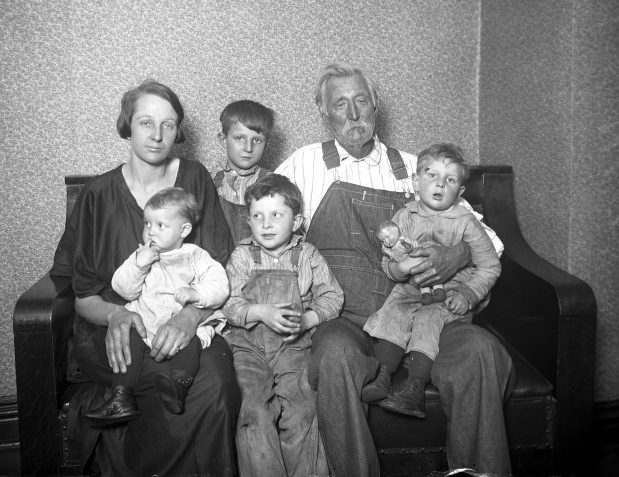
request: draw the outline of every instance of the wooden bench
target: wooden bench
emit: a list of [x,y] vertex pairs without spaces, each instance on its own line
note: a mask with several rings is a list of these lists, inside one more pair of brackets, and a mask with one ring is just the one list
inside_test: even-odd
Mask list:
[[[505,244],[501,276],[493,290],[490,305],[476,318],[476,322],[499,336],[513,357],[517,379],[515,389],[506,404],[506,421],[514,474],[539,475],[552,474],[585,475],[592,434],[596,307],[592,291],[586,283],[543,260],[526,244],[518,225],[513,194],[513,172],[510,166],[473,166],[465,194],[466,198],[498,234]],[[72,414],[70,398],[82,384],[69,384],[66,380],[67,346],[72,333],[74,297],[68,280],[52,280],[47,273],[18,299],[14,313],[14,335],[20,435],[21,467],[23,475],[81,475],[79,442],[67,432]],[[384,476],[402,476],[446,468],[445,446],[446,420],[434,388],[429,387],[426,393],[428,419],[422,420],[385,412],[377,406],[370,406],[369,421],[378,451]],[[82,186],[92,176],[68,176],[65,180],[67,192],[67,218]]]

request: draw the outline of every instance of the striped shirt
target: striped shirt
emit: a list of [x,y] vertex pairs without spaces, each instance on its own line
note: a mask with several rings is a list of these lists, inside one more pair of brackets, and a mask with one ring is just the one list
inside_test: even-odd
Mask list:
[[[256,323],[247,324],[246,319],[250,305],[242,292],[253,270],[257,268],[264,269],[293,270],[291,249],[304,239],[299,235],[293,235],[289,244],[282,253],[274,256],[262,247],[260,253],[260,266],[255,263],[251,254],[251,245],[257,245],[251,238],[243,239],[232,254],[226,266],[226,270],[230,283],[230,296],[223,309],[223,313],[227,318],[230,325],[247,328],[253,327]],[[303,241],[303,247],[298,260],[298,284],[302,302],[305,310],[310,309],[316,312],[320,323],[339,317],[343,302],[343,292],[325,259],[312,244]]]
[[217,192],[220,197],[234,204],[244,205],[244,198],[245,192],[249,186],[253,185],[260,178],[270,171],[256,165],[250,169],[238,171],[228,166],[218,173],[215,177],[215,183],[217,188]]
[[[402,180],[396,179],[391,170],[391,166],[387,156],[387,148],[375,135],[373,149],[365,158],[357,159],[350,155],[336,140],[335,144],[340,157],[340,166],[328,170],[323,159],[322,143],[316,143],[298,149],[276,169],[275,173],[286,176],[300,188],[304,201],[304,207],[305,229],[307,230],[315,212],[323,197],[331,184],[337,181],[346,182],[374,189],[408,193],[413,201],[414,196],[412,178],[416,170],[417,159],[415,155],[400,151],[407,173],[408,177]],[[503,253],[503,244],[494,231],[482,223],[499,256]],[[469,209],[481,222],[482,216],[473,210],[466,200],[460,198],[455,203]]]

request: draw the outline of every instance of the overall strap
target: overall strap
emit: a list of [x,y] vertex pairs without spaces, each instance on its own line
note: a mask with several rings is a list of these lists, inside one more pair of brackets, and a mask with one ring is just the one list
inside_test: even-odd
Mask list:
[[393,173],[396,179],[400,180],[407,179],[408,175],[406,168],[400,153],[397,149],[387,146],[387,154],[391,167]]
[[335,145],[335,140],[331,140],[322,143],[322,147],[323,159],[328,170],[340,166],[340,159],[339,154]]
[[255,245],[250,245],[250,252],[253,260],[256,265],[261,265],[261,259],[260,252],[261,254],[261,249],[259,246]]
[[224,175],[224,171],[222,170],[221,170],[217,172],[213,180],[216,188],[219,189],[223,184]]
[[291,263],[294,269],[298,269],[299,260],[301,252],[302,252],[303,246],[302,242],[299,242],[291,251]]

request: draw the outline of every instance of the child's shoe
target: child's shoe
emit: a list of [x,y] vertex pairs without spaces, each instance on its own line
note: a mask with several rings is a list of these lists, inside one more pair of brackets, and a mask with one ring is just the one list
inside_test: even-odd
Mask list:
[[113,425],[131,420],[140,415],[133,393],[133,388],[125,386],[119,385],[112,390],[112,396],[101,406],[92,410],[87,411],[84,415],[85,418],[94,424],[101,426]]
[[440,287],[441,288],[434,288],[432,291],[432,298],[434,303],[440,303],[445,301],[446,299],[446,294],[444,288]]
[[368,403],[378,401],[386,398],[391,386],[391,375],[388,371],[386,365],[381,365],[379,369],[378,374],[375,379],[370,382],[363,387],[361,395],[361,400]]
[[427,292],[423,292],[421,295],[421,301],[422,305],[429,305],[433,303],[434,302],[433,297],[433,296],[429,291]]
[[161,400],[165,408],[170,412],[176,414],[181,414],[184,410],[185,399],[189,388],[193,381],[193,377],[184,375],[174,377],[161,373],[154,375],[154,382],[155,386],[159,392]]
[[417,417],[423,419],[426,417],[425,401],[425,395],[426,381],[419,378],[407,378],[404,382],[400,390],[393,394],[389,394],[386,400],[379,403],[380,407],[389,411]]

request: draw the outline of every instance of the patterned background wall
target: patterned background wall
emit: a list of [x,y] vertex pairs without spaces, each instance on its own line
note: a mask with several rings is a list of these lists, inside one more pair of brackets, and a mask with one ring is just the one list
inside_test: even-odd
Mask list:
[[[203,162],[214,174],[225,157],[216,139],[219,112],[230,101],[249,97],[277,111],[277,126],[267,152],[267,166],[275,166],[299,146],[327,138],[313,103],[313,87],[322,67],[334,60],[356,64],[377,78],[381,86],[379,136],[386,142],[413,153],[438,140],[461,143],[471,162],[478,163],[481,144],[480,112],[480,36],[484,8],[489,9],[491,26],[498,37],[510,2],[407,0],[306,0],[302,2],[267,0],[187,0],[182,2],[121,0],[93,1],[0,0],[0,137],[2,173],[0,177],[0,383],[0,395],[15,395],[12,329],[12,311],[17,297],[48,269],[64,224],[64,175],[101,173],[127,159],[128,145],[116,135],[115,124],[122,92],[148,78],[155,78],[176,90],[185,107],[187,140],[177,153]],[[541,224],[520,182],[518,186],[521,223],[533,246],[552,262],[568,268],[565,252],[547,246],[546,232],[567,223],[562,219]],[[512,163],[509,150],[499,156],[493,152],[503,144],[487,140],[483,162]],[[618,373],[604,379],[602,399],[619,398]],[[570,24],[549,16],[561,35]],[[554,73],[564,65],[549,57],[547,68]],[[600,358],[611,364],[619,362],[608,349]],[[527,169],[522,182],[536,188],[527,178],[537,172]],[[597,239],[596,246],[608,248],[610,241]],[[572,11],[572,1],[562,11],[567,15]],[[526,5],[518,13],[527,18]],[[608,284],[600,284],[602,292],[610,289]],[[589,273],[586,267],[579,266],[577,271]],[[562,2],[553,2],[549,8],[558,7]]]
[[479,142],[481,163],[511,162],[517,175],[516,198],[519,220],[525,236],[539,254],[551,262],[584,280],[592,287],[597,300],[596,400],[619,399],[619,249],[619,198],[616,191],[619,179],[619,2],[590,0],[527,2],[507,0],[483,0],[481,11],[481,41]]
[[386,142],[414,152],[439,139],[459,142],[469,151],[472,161],[477,162],[477,108],[476,85],[479,4],[475,2],[419,2],[316,0],[300,2],[257,0],[213,1],[46,1],[1,1],[1,59],[0,136],[2,156],[0,231],[0,371],[3,395],[15,394],[11,315],[16,298],[49,267],[63,227],[65,195],[63,177],[68,174],[88,174],[104,172],[127,158],[129,146],[116,135],[115,124],[122,93],[147,78],[156,78],[176,91],[185,107],[187,140],[178,154],[202,161],[213,173],[225,156],[216,139],[219,112],[230,101],[246,97],[259,101],[277,111],[277,128],[269,153],[270,163],[276,165],[298,147],[327,137],[313,102],[313,87],[321,69],[334,59],[358,64],[379,79],[382,87],[381,126]]

